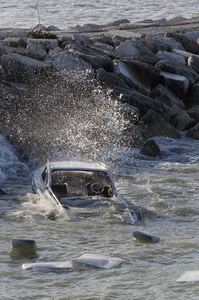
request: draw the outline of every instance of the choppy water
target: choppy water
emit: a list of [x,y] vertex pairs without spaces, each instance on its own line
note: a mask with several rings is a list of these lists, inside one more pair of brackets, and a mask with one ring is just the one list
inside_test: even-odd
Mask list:
[[81,25],[89,23],[105,24],[120,19],[127,18],[131,22],[141,21],[145,19],[156,19],[163,18],[170,19],[178,16],[182,16],[187,18],[194,17],[199,15],[199,8],[197,0],[192,0],[188,1],[184,0],[178,0],[174,1],[170,0],[161,1],[155,0],[145,0],[141,1],[137,0],[132,1],[126,0],[116,0],[104,1],[106,0],[90,1],[87,0],[81,1],[56,0],[58,1],[50,0],[46,1],[42,0],[38,0],[38,10],[35,8],[37,0],[32,1],[26,0],[21,1],[13,0],[6,1],[2,0],[0,4],[1,11],[0,16],[0,28],[5,27],[11,27],[28,28],[33,26],[38,23],[38,18],[44,26],[54,25],[62,29],[66,29],[68,26]]
[[[34,168],[22,163],[17,157],[13,148],[1,136],[0,143],[0,163],[1,171],[0,178],[2,186],[8,195],[0,197],[1,227],[0,236],[1,242],[0,253],[1,299],[95,299],[198,299],[198,283],[189,284],[176,282],[177,278],[181,276],[185,271],[198,269],[198,252],[199,238],[198,234],[199,214],[198,192],[199,188],[199,156],[198,152],[199,142],[183,138],[176,140],[161,138],[156,139],[163,153],[162,159],[151,159],[141,156],[138,150],[134,149],[105,148],[100,150],[100,155],[109,166],[112,172],[118,189],[125,195],[126,199],[143,208],[145,217],[145,227],[140,227],[124,224],[117,214],[104,214],[101,218],[93,216],[76,221],[68,222],[62,214],[54,222],[49,217],[55,212],[54,207],[47,203],[42,202],[37,196],[32,193],[30,182],[32,172]],[[21,265],[28,262],[61,261],[70,260],[85,253],[104,254],[108,256],[115,256],[124,259],[126,263],[114,269],[104,270],[78,265],[71,271],[62,271],[22,270]],[[10,252],[12,238],[24,238],[36,240],[38,248],[36,256],[25,256]],[[159,236],[162,240],[157,244],[145,244],[136,242],[132,236],[134,230],[143,230]]]

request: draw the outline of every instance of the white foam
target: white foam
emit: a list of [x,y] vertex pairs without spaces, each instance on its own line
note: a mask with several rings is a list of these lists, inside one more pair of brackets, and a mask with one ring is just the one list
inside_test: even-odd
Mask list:
[[194,282],[199,281],[199,270],[195,270],[193,271],[189,271],[185,272],[182,276],[177,279],[178,282]]
[[107,257],[102,255],[92,254],[83,254],[83,255],[77,258],[72,260],[74,262],[87,265],[96,267],[100,268],[109,269],[117,266],[125,262],[125,261],[119,258],[111,257]]
[[68,261],[64,262],[46,262],[34,263],[30,263],[24,264],[22,265],[22,269],[26,270],[39,269],[52,269],[56,270],[61,269],[72,269],[73,267],[72,263]]

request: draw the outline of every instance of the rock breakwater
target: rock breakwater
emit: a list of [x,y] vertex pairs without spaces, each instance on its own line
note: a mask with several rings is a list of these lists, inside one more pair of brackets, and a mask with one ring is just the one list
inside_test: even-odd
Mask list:
[[[0,109],[2,113],[2,120],[0,128],[0,133],[4,135],[14,143],[20,144],[20,132],[26,130],[22,115],[28,112],[30,107],[35,107],[35,87],[40,87],[39,93],[49,93],[52,88],[56,89],[62,86],[62,92],[78,93],[82,90],[88,94],[99,85],[104,93],[114,102],[121,103],[120,108],[132,125],[124,133],[124,137],[131,146],[138,146],[145,141],[155,136],[166,136],[172,138],[179,138],[184,130],[188,137],[199,139],[199,18],[190,19],[176,18],[168,21],[164,19],[156,21],[148,20],[133,25],[127,20],[119,20],[113,23],[104,25],[89,24],[82,26],[71,27],[63,31],[53,26],[47,28],[43,27],[38,34],[27,35],[31,30],[0,29]],[[17,127],[17,135],[14,129],[20,114],[21,120]]]

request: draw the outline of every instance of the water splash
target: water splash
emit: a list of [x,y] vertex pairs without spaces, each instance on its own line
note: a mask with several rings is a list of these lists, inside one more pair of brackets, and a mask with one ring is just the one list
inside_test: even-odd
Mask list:
[[16,154],[14,149],[6,140],[1,134],[0,137],[0,184],[1,184],[6,181],[8,177],[17,178],[20,173],[28,170],[28,168],[24,163],[20,162]]
[[27,155],[28,159],[43,161],[47,158],[52,159],[73,159],[85,156],[88,159],[99,159],[98,151],[104,147],[113,148],[124,143],[125,139],[124,136],[130,127],[130,140],[134,133],[131,120],[116,100],[111,99],[109,95],[104,93],[101,88],[94,83],[82,81],[81,74],[76,74],[72,79],[56,77],[36,86],[31,86],[24,92],[23,97],[17,98],[13,104],[13,101],[8,109],[8,117],[4,121],[4,128],[5,134],[21,151],[21,153]]

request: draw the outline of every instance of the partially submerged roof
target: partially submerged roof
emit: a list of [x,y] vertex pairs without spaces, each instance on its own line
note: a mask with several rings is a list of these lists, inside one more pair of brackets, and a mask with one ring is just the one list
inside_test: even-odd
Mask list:
[[72,170],[91,170],[102,171],[106,171],[108,170],[106,166],[103,164],[95,163],[91,163],[75,161],[55,161],[51,162],[48,162],[50,169],[54,169],[59,170],[63,169]]

